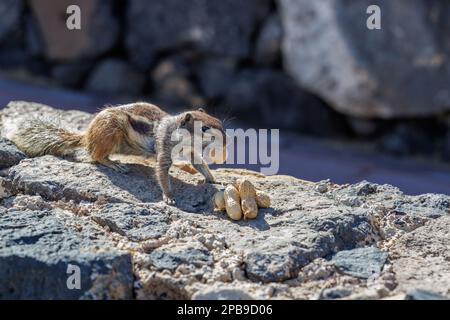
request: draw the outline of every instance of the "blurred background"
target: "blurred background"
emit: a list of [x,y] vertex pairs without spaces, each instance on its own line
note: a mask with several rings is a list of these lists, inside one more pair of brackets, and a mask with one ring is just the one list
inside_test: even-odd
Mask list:
[[[203,106],[210,113],[227,119],[230,127],[280,128],[280,173],[315,181],[327,179],[340,183],[349,183],[366,179],[374,182],[394,184],[409,194],[431,192],[450,193],[450,2],[445,0],[226,0],[128,0],[0,0],[0,108],[12,100],[34,101],[60,108],[95,112],[103,105],[143,100],[154,103],[172,112]],[[68,5],[77,4],[81,10],[81,30],[69,30],[66,25]],[[381,8],[381,30],[369,30],[366,26],[368,6],[374,4]]]

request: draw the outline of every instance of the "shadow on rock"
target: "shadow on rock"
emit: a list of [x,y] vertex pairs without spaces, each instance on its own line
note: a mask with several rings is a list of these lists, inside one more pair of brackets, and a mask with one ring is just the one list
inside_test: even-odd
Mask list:
[[[127,166],[130,172],[126,174],[118,173],[111,169],[101,165],[97,166],[97,170],[103,173],[109,179],[112,184],[121,189],[126,191],[141,202],[146,203],[163,201],[162,192],[157,181],[156,176],[155,169],[151,166],[133,163],[128,163]],[[194,180],[200,175],[196,175],[187,182],[171,175],[170,179],[176,203],[176,207],[184,211],[195,213],[206,212],[213,213],[212,198],[214,194],[218,189],[216,185],[210,184],[199,184]]]

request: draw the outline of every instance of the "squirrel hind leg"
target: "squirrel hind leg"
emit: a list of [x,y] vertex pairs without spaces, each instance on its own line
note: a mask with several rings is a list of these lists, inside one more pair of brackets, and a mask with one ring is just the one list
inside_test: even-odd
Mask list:
[[84,137],[84,144],[93,160],[98,161],[108,157],[108,156],[116,151],[124,140],[125,133],[123,128],[125,121],[121,115],[108,110],[104,110],[95,117],[89,126]]
[[104,130],[99,132],[95,132],[89,131],[86,137],[87,141],[87,148],[91,158],[94,162],[98,163],[110,168],[119,173],[128,173],[129,171],[127,166],[118,162],[110,160],[109,156],[117,151],[123,140],[123,135],[119,128],[110,128],[110,131]]

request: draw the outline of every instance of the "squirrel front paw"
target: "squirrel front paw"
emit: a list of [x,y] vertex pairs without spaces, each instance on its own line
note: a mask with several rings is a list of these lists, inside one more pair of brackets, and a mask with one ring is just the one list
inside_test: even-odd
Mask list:
[[176,203],[174,198],[172,197],[174,196],[171,196],[163,195],[163,199],[166,204],[171,205],[175,205]]

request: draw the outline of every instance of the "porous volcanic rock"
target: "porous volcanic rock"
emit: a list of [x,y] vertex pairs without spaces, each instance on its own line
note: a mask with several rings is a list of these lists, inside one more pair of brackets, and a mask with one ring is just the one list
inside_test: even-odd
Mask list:
[[[444,296],[450,293],[448,261],[450,196],[430,194],[409,197],[391,185],[378,185],[365,181],[349,185],[338,185],[328,181],[315,183],[281,175],[267,176],[252,171],[222,168],[213,171],[218,184],[201,184],[202,177],[198,174],[190,174],[175,167],[171,169],[176,206],[170,206],[163,202],[161,192],[154,177],[155,163],[151,160],[119,155],[114,158],[128,165],[129,174],[121,174],[99,165],[90,163],[81,152],[80,156],[61,158],[50,155],[22,160],[5,169],[1,178],[0,249],[1,278],[0,293],[1,298],[31,297],[52,298],[72,298],[203,299],[207,298],[228,299],[375,299],[405,296],[411,290],[423,288]],[[273,206],[259,211],[255,220],[232,221],[223,213],[213,212],[212,196],[218,188],[244,176],[258,188],[270,194]],[[76,111],[60,111],[44,105],[22,102],[12,102],[2,112],[2,137],[10,134],[28,117],[57,117],[60,124],[77,131],[83,131],[93,115]],[[358,254],[359,263],[375,266],[376,271],[367,278],[339,270],[336,260],[347,252],[367,252],[376,254]],[[82,292],[67,291],[67,263],[80,265],[82,276]],[[47,282],[37,282],[36,277],[51,274],[58,275]],[[24,274],[25,278],[18,277],[17,272]]]

